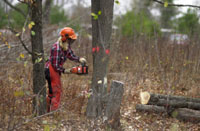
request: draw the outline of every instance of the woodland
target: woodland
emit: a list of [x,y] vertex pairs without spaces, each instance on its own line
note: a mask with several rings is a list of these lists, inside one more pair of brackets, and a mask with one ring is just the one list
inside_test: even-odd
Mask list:
[[[197,0],[195,4],[175,4],[175,0],[132,0],[130,6],[124,13],[116,13],[125,0],[25,0],[1,0],[0,3],[0,114],[0,130],[5,131],[34,131],[38,130],[49,131],[141,131],[200,131],[200,125],[200,45],[200,2]],[[44,66],[45,62],[49,57],[52,46],[58,39],[62,28],[69,27],[73,28],[77,35],[77,39],[72,46],[72,49],[77,56],[84,57],[87,61],[88,71],[88,75],[66,74],[62,74],[62,89],[61,104],[58,110],[50,112],[46,112],[46,98],[48,90],[44,72]],[[68,60],[64,64],[64,69],[70,69],[78,64]],[[186,12],[181,11],[184,8],[188,8]]]

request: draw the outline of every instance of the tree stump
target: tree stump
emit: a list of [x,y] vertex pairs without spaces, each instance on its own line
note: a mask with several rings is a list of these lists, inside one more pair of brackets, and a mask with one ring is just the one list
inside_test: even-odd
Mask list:
[[111,89],[108,98],[107,96],[107,101],[105,111],[105,118],[106,116],[108,126],[114,129],[118,129],[120,126],[120,107],[122,99],[122,97],[124,92],[123,85],[125,85],[121,82],[117,81],[113,80],[115,81],[112,81]]

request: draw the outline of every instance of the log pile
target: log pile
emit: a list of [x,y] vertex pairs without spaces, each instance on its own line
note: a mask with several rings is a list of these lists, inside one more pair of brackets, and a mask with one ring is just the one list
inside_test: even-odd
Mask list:
[[191,98],[180,96],[165,95],[148,93],[149,92],[141,92],[140,95],[141,104],[137,104],[136,107],[136,111],[150,112],[159,113],[165,113],[180,120],[184,121],[193,122],[197,123],[200,122],[200,99],[196,98]]

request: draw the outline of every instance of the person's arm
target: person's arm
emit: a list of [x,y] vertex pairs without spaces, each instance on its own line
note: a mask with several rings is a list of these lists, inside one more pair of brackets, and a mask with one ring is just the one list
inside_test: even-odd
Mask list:
[[81,62],[79,61],[80,57],[76,56],[72,50],[71,49],[70,47],[68,50],[67,58],[71,60],[77,62]]
[[51,63],[53,67],[57,72],[62,73],[63,73],[65,69],[63,68],[61,64],[60,53],[61,52],[60,48],[54,46],[51,51]]

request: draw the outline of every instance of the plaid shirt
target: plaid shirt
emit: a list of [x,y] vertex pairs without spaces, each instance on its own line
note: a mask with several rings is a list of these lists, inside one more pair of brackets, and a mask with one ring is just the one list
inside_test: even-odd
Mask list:
[[75,56],[70,46],[69,46],[67,51],[62,51],[64,50],[60,47],[59,42],[55,42],[57,43],[53,44],[53,47],[52,47],[50,56],[48,60],[45,65],[45,68],[48,68],[50,63],[51,63],[51,64],[56,71],[60,73],[59,74],[63,73],[65,69],[63,67],[64,62],[68,59],[67,58],[73,61],[79,62],[79,57]]

